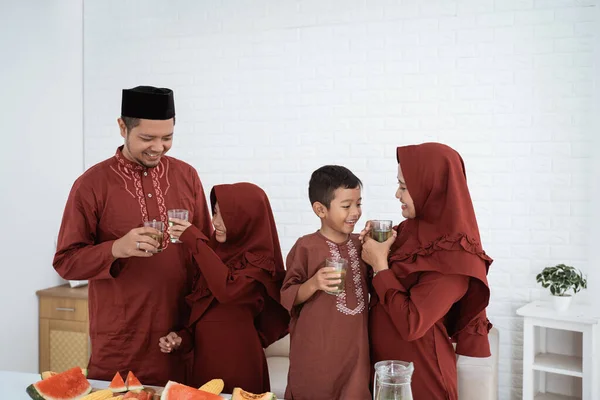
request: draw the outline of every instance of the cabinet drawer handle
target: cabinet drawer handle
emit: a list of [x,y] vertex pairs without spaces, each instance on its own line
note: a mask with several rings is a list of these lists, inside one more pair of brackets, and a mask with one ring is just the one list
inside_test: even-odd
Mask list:
[[56,311],[60,311],[75,312],[75,308],[56,307]]

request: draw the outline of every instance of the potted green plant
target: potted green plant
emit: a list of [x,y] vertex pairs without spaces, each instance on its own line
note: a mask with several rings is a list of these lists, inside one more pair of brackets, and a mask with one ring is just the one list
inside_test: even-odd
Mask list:
[[[578,293],[582,289],[587,289],[587,280],[580,270],[575,269],[574,267],[560,264],[553,267],[547,267],[540,273],[536,277],[537,282],[541,284],[543,288],[549,288],[552,295],[554,306],[557,311],[564,311],[568,309],[574,294]],[[572,294],[566,293],[572,290]]]

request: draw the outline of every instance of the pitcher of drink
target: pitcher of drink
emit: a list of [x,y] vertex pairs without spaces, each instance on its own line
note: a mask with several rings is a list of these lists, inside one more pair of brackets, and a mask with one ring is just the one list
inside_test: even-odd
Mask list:
[[376,363],[374,367],[375,371],[373,393],[373,400],[413,400],[411,388],[411,382],[412,374],[414,370],[414,366],[412,362],[408,362],[392,360],[384,360]]

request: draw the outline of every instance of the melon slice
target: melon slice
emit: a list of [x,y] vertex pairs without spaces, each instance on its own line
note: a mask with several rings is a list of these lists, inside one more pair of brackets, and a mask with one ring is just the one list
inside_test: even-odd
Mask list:
[[255,394],[245,391],[240,388],[234,388],[231,400],[278,400],[275,394],[270,392],[266,392],[261,394]]
[[108,387],[113,393],[120,393],[125,392],[127,391],[127,387],[120,373],[116,371],[116,373]]
[[31,398],[35,400],[76,400],[90,393],[92,389],[91,385],[84,375],[81,367],[74,367],[64,372],[51,376],[46,379],[42,380],[27,387],[26,391]]
[[169,381],[165,387],[163,391],[160,399],[163,400],[224,400],[221,396],[211,393],[178,383],[173,381]]
[[127,390],[132,391],[141,391],[144,387],[141,383],[135,376],[132,371],[129,371],[125,383]]

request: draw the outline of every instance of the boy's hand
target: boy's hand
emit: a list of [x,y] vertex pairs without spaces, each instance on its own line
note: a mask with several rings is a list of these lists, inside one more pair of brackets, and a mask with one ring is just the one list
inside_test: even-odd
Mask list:
[[370,235],[371,227],[371,220],[367,220],[369,221],[366,221],[365,228],[361,231],[359,235],[359,240],[362,242],[360,243],[364,243],[365,237]]
[[174,332],[170,332],[167,336],[162,337],[159,339],[159,343],[160,351],[164,353],[170,353],[175,350],[176,350],[180,347],[183,339]]
[[318,270],[315,274],[311,279],[313,287],[315,291],[319,290],[326,291],[332,291],[337,290],[335,286],[341,283],[341,273],[334,268],[329,267],[325,267]]

